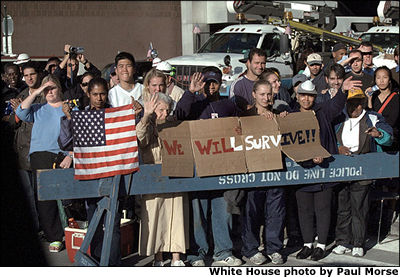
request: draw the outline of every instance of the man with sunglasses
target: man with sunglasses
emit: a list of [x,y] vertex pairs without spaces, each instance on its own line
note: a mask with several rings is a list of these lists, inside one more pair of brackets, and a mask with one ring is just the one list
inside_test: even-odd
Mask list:
[[363,72],[373,77],[375,69],[377,68],[373,63],[373,47],[371,43],[366,41],[363,41],[360,45],[358,49],[359,50],[360,50],[362,54],[363,64],[362,63],[363,68]]
[[370,88],[373,84],[373,77],[363,71],[363,56],[361,51],[357,49],[353,49],[349,54],[350,63],[349,64],[351,69],[352,70],[345,75],[345,79],[346,79],[351,76],[353,77],[352,80],[358,80],[362,82],[361,88],[364,92],[369,86]]

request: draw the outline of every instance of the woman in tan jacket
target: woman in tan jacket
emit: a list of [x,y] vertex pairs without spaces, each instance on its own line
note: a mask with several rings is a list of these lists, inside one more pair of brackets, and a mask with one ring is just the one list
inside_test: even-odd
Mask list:
[[[139,248],[139,254],[145,256],[155,255],[154,262],[154,266],[164,266],[164,264],[162,252],[172,252],[171,266],[186,266],[180,258],[180,253],[185,253],[189,246],[188,237],[188,214],[189,210],[187,195],[186,193],[166,193],[164,194],[150,194],[142,195],[141,202],[141,218]],[[166,120],[171,110],[172,103],[172,99],[167,95],[161,92],[157,92],[152,94],[149,100],[144,102],[144,115],[136,127],[140,150],[144,164],[161,164],[161,145],[157,130],[157,120]]]

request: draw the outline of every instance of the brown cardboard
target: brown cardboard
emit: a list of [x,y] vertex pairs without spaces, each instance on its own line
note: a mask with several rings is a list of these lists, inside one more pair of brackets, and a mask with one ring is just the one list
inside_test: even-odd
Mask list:
[[244,142],[245,156],[248,172],[253,172],[275,170],[283,169],[281,150],[280,141],[280,134],[278,125],[275,119],[270,120],[263,116],[255,115],[257,116],[242,117],[240,120],[242,131],[242,139]]
[[[192,146],[196,169],[197,176],[209,176],[242,173],[247,172],[245,156],[243,150],[239,150],[234,146],[239,145],[243,145],[241,137],[235,132],[235,128],[239,126],[239,119],[236,117],[230,117],[226,118],[221,118],[191,121],[190,128]],[[233,138],[236,144],[232,146]]]
[[318,157],[326,158],[331,156],[329,152],[320,145],[319,124],[313,111],[309,112],[301,112],[291,113],[283,118],[277,118],[278,125],[282,136],[281,141],[282,150],[288,157],[297,162],[309,160]]
[[180,121],[171,122],[167,122],[157,125],[160,139],[161,139],[162,149],[162,176],[181,177],[193,177],[194,173],[194,162],[193,153],[191,145],[189,121],[179,122]]

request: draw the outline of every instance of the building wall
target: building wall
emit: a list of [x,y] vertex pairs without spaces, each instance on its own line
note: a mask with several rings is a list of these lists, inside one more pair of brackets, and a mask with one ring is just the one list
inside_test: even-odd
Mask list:
[[182,55],[181,34],[181,14],[180,1],[31,1],[2,1],[2,4],[7,6],[7,13],[12,16],[14,23],[14,32],[12,37],[13,53],[19,54],[25,52],[32,56],[38,56],[63,55],[63,49],[65,44],[84,47],[87,58],[100,68],[111,62],[119,51],[127,51],[132,53],[136,60],[145,60],[150,42],[158,52],[161,59]]

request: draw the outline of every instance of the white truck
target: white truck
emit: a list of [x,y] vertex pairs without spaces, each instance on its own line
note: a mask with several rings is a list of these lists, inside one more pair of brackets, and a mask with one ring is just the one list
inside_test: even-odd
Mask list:
[[280,71],[283,85],[289,88],[291,85],[291,78],[293,74],[293,60],[290,37],[285,34],[285,28],[276,23],[272,24],[267,22],[272,19],[277,20],[282,20],[285,12],[291,12],[293,17],[302,21],[307,24],[325,28],[330,30],[333,28],[334,16],[332,11],[337,7],[337,1],[296,1],[292,2],[282,1],[227,1],[226,6],[227,10],[231,13],[239,13],[249,15],[255,15],[260,18],[263,24],[247,24],[232,25],[214,33],[195,54],[176,57],[167,60],[176,70],[176,77],[179,86],[185,89],[189,84],[190,76],[195,72],[201,71],[205,66],[215,66],[221,69],[223,73],[223,82],[220,91],[221,96],[228,96],[231,83],[243,72],[246,70],[245,64],[238,61],[244,57],[243,53],[255,47],[264,49],[267,55],[267,67],[275,67]]
[[221,69],[223,73],[223,83],[220,90],[221,96],[228,96],[230,84],[237,78],[239,74],[246,70],[246,65],[238,61],[244,57],[244,51],[251,49],[255,47],[264,49],[267,54],[267,67],[276,67],[280,72],[283,79],[291,77],[293,73],[292,60],[290,53],[288,37],[284,34],[285,29],[278,26],[262,24],[245,24],[243,25],[233,25],[213,34],[209,39],[195,54],[176,57],[167,60],[176,70],[177,82],[182,86],[188,85],[190,76],[195,72],[201,71],[205,66],[215,66]]

